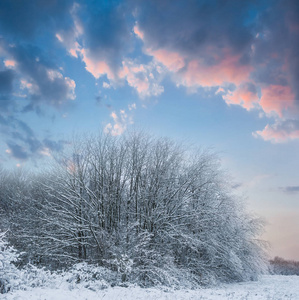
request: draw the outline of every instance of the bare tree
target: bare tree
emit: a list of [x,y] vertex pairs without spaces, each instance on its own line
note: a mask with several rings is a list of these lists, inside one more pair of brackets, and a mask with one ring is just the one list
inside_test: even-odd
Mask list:
[[[109,266],[123,271],[123,280],[133,280],[147,284],[163,283],[173,284],[184,278],[201,284],[214,280],[241,280],[253,278],[260,271],[265,259],[262,246],[256,238],[261,224],[246,213],[240,201],[236,200],[229,189],[230,185],[221,171],[218,157],[208,151],[192,150],[168,139],[155,138],[139,132],[133,132],[120,137],[101,134],[97,137],[74,141],[72,154],[57,161],[53,171],[42,177],[31,189],[31,205],[38,209],[39,219],[39,233],[35,242],[42,257],[59,258],[60,263],[84,260]],[[28,231],[34,231],[29,225]]]

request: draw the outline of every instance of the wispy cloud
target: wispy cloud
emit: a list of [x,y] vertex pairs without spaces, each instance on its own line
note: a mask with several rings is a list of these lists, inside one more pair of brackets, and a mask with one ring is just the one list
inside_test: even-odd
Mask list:
[[129,113],[124,110],[120,110],[118,113],[114,111],[110,114],[110,116],[113,120],[114,121],[109,123],[104,127],[104,132],[112,135],[113,136],[117,136],[122,134],[127,129],[128,125],[133,124],[133,120],[132,111],[136,109],[136,104],[134,103],[128,105]]
[[5,137],[7,148],[5,151],[7,156],[15,159],[19,161],[25,161],[29,159],[36,159],[41,157],[44,155],[50,156],[51,153],[55,153],[62,152],[64,148],[68,143],[66,140],[55,140],[48,137],[43,139],[38,137],[33,129],[25,122],[17,118],[10,116],[4,116],[0,114],[0,130],[1,134]]
[[286,193],[291,194],[299,193],[299,186],[288,186],[284,187],[282,187],[279,189]]

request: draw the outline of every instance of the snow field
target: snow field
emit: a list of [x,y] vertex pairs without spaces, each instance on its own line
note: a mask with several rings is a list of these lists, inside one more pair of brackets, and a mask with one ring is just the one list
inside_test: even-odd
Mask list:
[[299,300],[299,276],[264,275],[259,278],[260,281],[231,284],[227,284],[212,288],[193,290],[181,289],[183,290],[172,290],[168,288],[143,288],[131,286],[127,288],[123,287],[111,287],[101,290],[91,290],[80,285],[76,287],[63,284],[54,288],[33,288],[29,290],[17,290],[7,294],[1,295],[3,300],[97,300],[101,299],[114,300],[126,300],[130,299],[139,300],[155,300],[159,299],[164,300],[219,300],[223,299],[254,300]]

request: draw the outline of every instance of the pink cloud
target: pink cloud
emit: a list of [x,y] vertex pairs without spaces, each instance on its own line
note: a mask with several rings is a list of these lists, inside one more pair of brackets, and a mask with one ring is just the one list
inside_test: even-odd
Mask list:
[[61,34],[58,33],[55,35],[56,37],[59,41],[59,42],[63,43],[64,41],[64,40]]
[[71,48],[68,50],[70,55],[76,58],[78,58],[78,53],[82,52],[81,51],[81,48],[78,42],[74,42]]
[[80,45],[77,40],[83,33],[83,29],[79,24],[75,22],[74,32],[62,32],[56,34],[56,38],[62,43],[63,43],[67,50],[70,55],[78,59],[78,54],[82,60],[85,64],[85,69],[90,73],[97,79],[104,75],[107,75],[108,79],[114,80],[115,76],[113,72],[105,60],[97,58],[92,56],[89,50]]
[[4,63],[5,67],[10,68],[14,68],[16,66],[16,62],[13,60],[5,60]]
[[99,60],[96,58],[91,57],[90,52],[86,49],[81,49],[80,52],[82,59],[86,66],[85,69],[89,72],[97,79],[106,74],[108,79],[112,80],[116,79],[114,73],[106,62],[102,60]]
[[257,104],[259,100],[257,93],[250,90],[248,88],[246,85],[240,85],[235,91],[231,92],[229,92],[225,95],[223,95],[223,99],[225,100],[227,104],[231,104],[240,105],[246,109],[249,110],[255,107]]
[[299,137],[299,121],[297,120],[286,120],[284,121],[277,121],[275,124],[271,125],[268,124],[262,131],[257,131],[253,133],[254,138],[255,137],[260,137],[266,141],[270,141],[274,143],[281,143],[286,142],[289,140],[298,139]]
[[37,85],[27,81],[28,80],[22,79],[20,81],[20,87],[22,90],[26,89],[28,90],[30,94],[35,94],[39,93],[39,89]]
[[260,104],[263,109],[266,113],[273,113],[271,112],[277,113],[281,118],[283,115],[283,111],[288,109],[292,107],[294,104],[295,95],[294,94],[289,86],[274,85],[270,85],[262,88],[262,95],[260,100]]
[[[250,73],[253,69],[250,65],[239,64],[240,56],[236,55],[230,55],[228,49],[225,49],[221,60],[219,55],[215,53],[214,49],[207,49],[209,56],[216,62],[210,66],[205,63],[206,59],[194,59],[189,62],[185,71],[178,74],[180,84],[184,85],[188,87],[199,86],[208,87],[224,85],[226,83],[231,83],[238,85],[248,80]],[[171,51],[164,49],[153,50],[149,48],[147,48],[146,53],[153,56],[155,60],[166,66],[169,71],[176,72],[186,66],[185,58],[177,52]]]
[[153,56],[159,62],[160,62],[170,70],[170,71],[175,72],[176,72],[185,66],[185,63],[183,57],[182,57],[176,52],[171,52],[164,49],[155,50],[155,51],[149,49],[148,48],[147,53]]
[[123,78],[127,80],[128,85],[134,88],[138,93],[141,98],[149,96],[157,96],[164,92],[164,88],[160,84],[159,73],[157,70],[158,66],[153,63],[146,65],[142,64],[138,64],[133,61],[129,60],[125,60],[123,63],[123,67],[118,74],[119,78]]
[[240,56],[227,56],[218,63],[213,65],[206,65],[203,60],[193,60],[188,63],[186,72],[182,76],[182,84],[189,87],[196,86],[210,87],[223,85],[226,83],[232,83],[236,85],[240,85],[243,82],[248,80],[252,67],[248,65],[240,65],[239,62]]
[[144,33],[141,31],[140,30],[138,26],[136,24],[133,29],[134,33],[141,39],[143,40],[144,38]]
[[146,94],[149,88],[148,78],[144,77],[140,77],[136,76],[136,74],[144,71],[144,67],[141,65],[138,67],[131,66],[131,64],[129,63],[123,62],[124,65],[122,70],[120,71],[119,76],[122,78],[126,78],[127,81],[129,85],[137,90],[138,94],[142,95]]

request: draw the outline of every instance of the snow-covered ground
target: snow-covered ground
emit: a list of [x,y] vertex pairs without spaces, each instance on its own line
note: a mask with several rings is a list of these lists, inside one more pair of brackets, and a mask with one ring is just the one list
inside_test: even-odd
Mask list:
[[65,285],[54,288],[35,288],[25,291],[15,291],[1,296],[3,300],[94,300],[105,299],[110,300],[131,299],[138,300],[136,299],[155,300],[159,299],[166,300],[170,300],[205,299],[209,300],[222,299],[244,299],[249,300],[253,299],[266,300],[280,300],[290,299],[299,300],[299,276],[266,275],[260,277],[259,281],[234,284],[227,284],[216,288],[212,288],[196,290],[187,290],[185,289],[173,291],[168,289],[154,288],[143,289],[138,287],[117,287],[94,291],[83,287],[71,289]]

